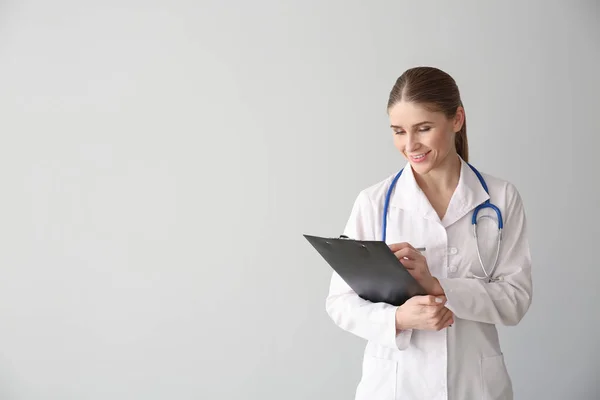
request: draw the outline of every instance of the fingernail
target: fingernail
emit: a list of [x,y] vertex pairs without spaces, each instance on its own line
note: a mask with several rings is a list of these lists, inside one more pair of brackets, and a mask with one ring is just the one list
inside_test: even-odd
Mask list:
[[441,303],[444,301],[440,298],[438,296],[435,300],[436,303]]

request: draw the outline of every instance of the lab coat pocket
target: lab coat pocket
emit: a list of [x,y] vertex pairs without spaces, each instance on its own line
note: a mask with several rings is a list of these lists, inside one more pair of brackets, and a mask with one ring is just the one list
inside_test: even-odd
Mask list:
[[501,354],[495,356],[487,357],[483,357],[481,361],[482,392],[483,390],[482,400],[513,400],[512,384],[505,365],[504,356]]
[[379,358],[367,354],[363,361],[362,372],[362,376],[357,388],[355,400],[380,400],[395,399],[396,393],[396,388],[397,362],[394,360]]

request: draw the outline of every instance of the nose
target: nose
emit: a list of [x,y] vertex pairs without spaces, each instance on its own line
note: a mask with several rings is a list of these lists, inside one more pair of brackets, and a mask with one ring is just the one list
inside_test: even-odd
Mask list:
[[420,144],[419,144],[417,136],[409,132],[406,136],[406,152],[413,152],[413,151],[418,149]]

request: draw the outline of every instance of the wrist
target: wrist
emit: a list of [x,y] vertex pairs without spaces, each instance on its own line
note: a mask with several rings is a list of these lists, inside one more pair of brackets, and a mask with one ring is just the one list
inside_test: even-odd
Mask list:
[[433,279],[432,277],[432,282],[430,292],[430,294],[436,296],[440,296],[445,295],[445,292],[438,279],[434,277]]
[[395,319],[396,331],[396,335],[397,334],[409,328],[404,324],[402,310],[401,306],[400,306],[396,308]]

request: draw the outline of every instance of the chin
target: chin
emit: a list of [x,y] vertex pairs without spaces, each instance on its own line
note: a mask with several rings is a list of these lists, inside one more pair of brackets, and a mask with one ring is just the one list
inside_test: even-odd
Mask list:
[[426,174],[432,170],[435,164],[433,158],[430,158],[433,154],[429,153],[427,157],[428,157],[428,159],[424,160],[421,162],[416,162],[411,159],[407,156],[407,161],[409,162],[411,166],[414,171],[421,175]]
[[411,166],[414,172],[420,175],[425,175],[431,171],[432,167],[429,163],[425,164],[418,163],[414,163],[410,162]]

